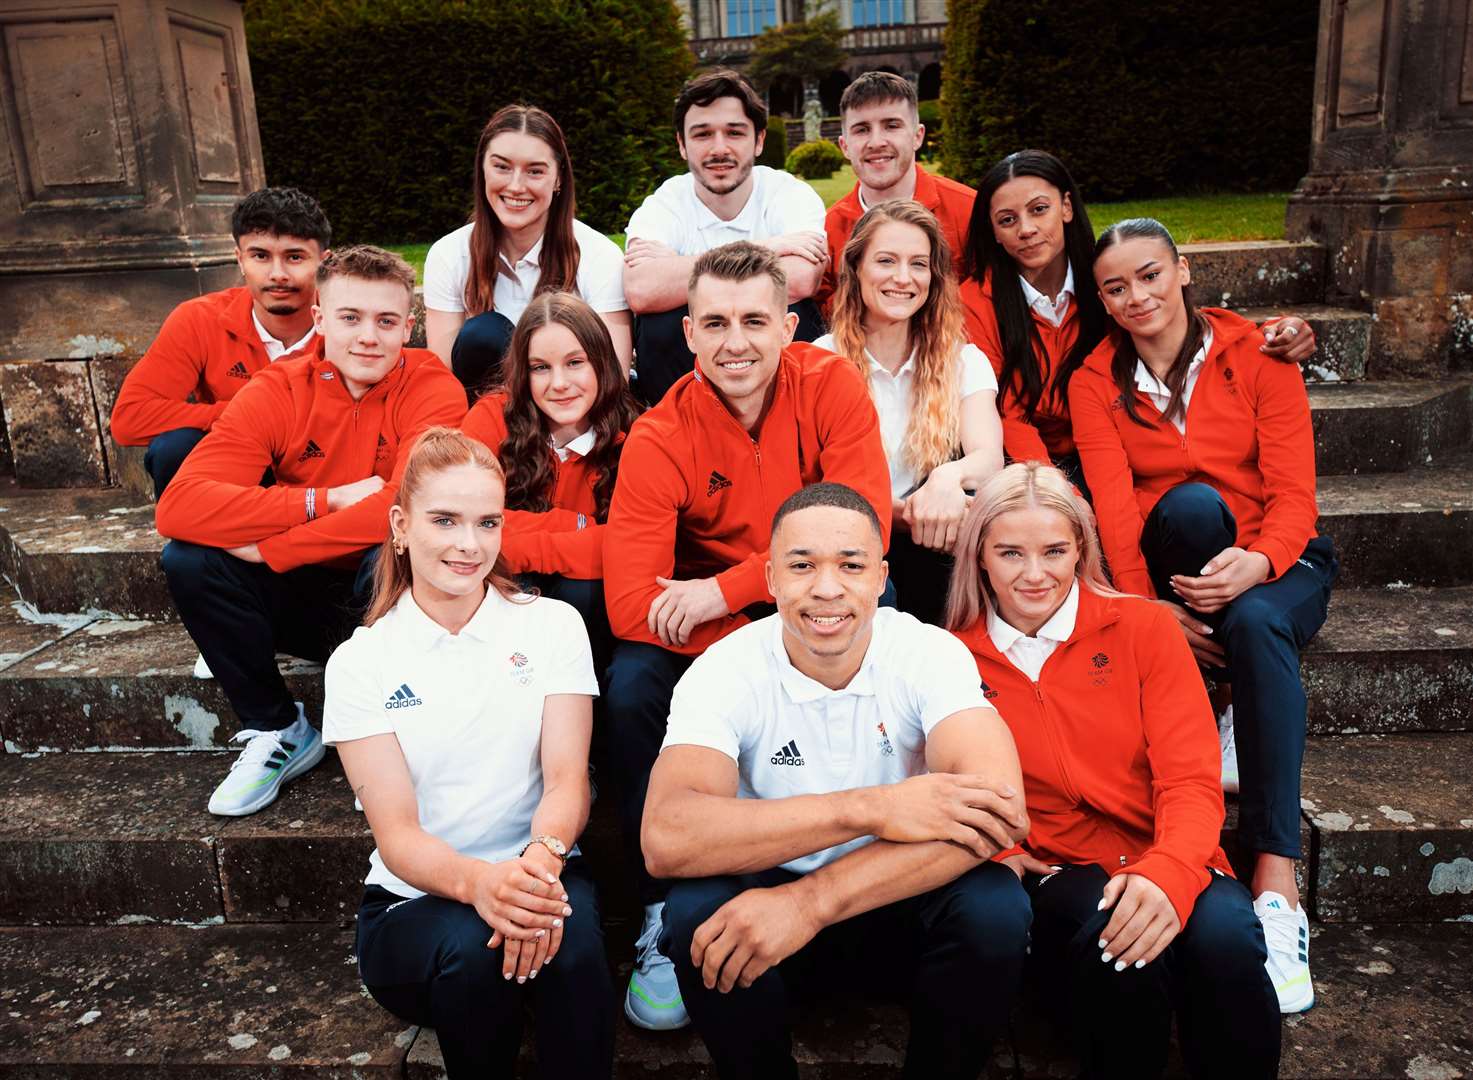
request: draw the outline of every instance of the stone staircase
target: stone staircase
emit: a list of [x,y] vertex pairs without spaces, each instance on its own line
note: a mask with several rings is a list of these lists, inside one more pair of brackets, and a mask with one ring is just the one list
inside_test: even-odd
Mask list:
[[[333,755],[267,811],[242,820],[211,818],[203,806],[226,765],[234,721],[215,683],[193,678],[194,646],[171,616],[149,504],[118,489],[0,490],[0,566],[10,587],[0,612],[0,992],[0,1077],[187,1076],[440,1077],[434,1033],[407,1028],[365,996],[353,960],[352,921],[372,840]],[[1320,473],[1321,530],[1334,538],[1345,566],[1327,625],[1302,659],[1311,715],[1303,782],[1304,894],[1312,910],[1316,1009],[1285,1021],[1284,1077],[1473,1077],[1469,1006],[1473,980],[1473,357],[1453,369],[1436,357],[1415,378],[1377,379],[1369,314],[1324,306],[1325,252],[1310,244],[1268,243],[1188,247],[1199,301],[1263,313],[1294,311],[1314,324],[1321,350],[1308,368]],[[894,1077],[904,1049],[905,1018],[895,1005],[850,1002],[824,1008],[800,1022],[796,1047],[805,1077]],[[627,971],[638,912],[620,869],[618,834],[605,798],[583,843],[601,882],[612,963]],[[706,1077],[709,1059],[690,1033],[656,1038],[620,1022],[620,1077]],[[993,1061],[993,1076],[1069,1076],[1073,1067],[1057,1037],[1026,1018]],[[288,681],[318,716],[322,690],[318,666],[282,658]]]

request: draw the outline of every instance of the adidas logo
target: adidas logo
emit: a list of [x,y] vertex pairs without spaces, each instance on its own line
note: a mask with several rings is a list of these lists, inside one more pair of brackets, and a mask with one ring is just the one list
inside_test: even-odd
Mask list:
[[325,453],[314,441],[309,440],[304,450],[297,460],[298,464],[303,463],[310,459],[325,459]]
[[237,361],[227,372],[227,376],[242,379],[249,379],[251,374],[242,361]]
[[720,490],[732,487],[732,482],[717,471],[713,469],[709,478],[707,491],[708,497],[714,495]]
[[771,764],[778,765],[803,766],[805,762],[794,740],[785,745],[770,758]]
[[385,709],[397,709],[418,706],[423,704],[422,699],[416,696],[407,683],[402,685],[385,703]]

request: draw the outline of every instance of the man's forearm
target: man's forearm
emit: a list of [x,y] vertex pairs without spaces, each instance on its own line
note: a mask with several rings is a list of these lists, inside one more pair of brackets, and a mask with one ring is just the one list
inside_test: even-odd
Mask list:
[[688,300],[688,279],[695,262],[695,256],[672,255],[648,259],[633,267],[626,267],[624,285],[626,299],[635,314],[657,314],[685,306]]
[[914,843],[895,843],[877,840],[808,874],[788,886],[825,927],[854,916],[923,893],[953,881],[982,861],[974,853],[957,845],[941,841]]
[[743,799],[685,790],[647,805],[642,833],[642,848],[650,871],[655,877],[690,878],[762,871],[874,832],[878,788],[862,788],[822,795],[808,795],[779,799]]

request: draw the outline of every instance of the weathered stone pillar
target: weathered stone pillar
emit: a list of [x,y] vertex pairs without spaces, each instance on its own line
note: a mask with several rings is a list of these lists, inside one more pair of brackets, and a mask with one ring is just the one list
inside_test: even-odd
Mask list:
[[1314,240],[1330,249],[1329,299],[1365,307],[1375,315],[1368,359],[1372,375],[1405,374],[1433,375],[1473,366],[1473,0],[1321,0],[1310,170],[1290,200],[1287,216],[1288,240]]
[[0,159],[0,387],[18,479],[39,486],[105,483],[110,447],[103,435],[121,363],[91,361],[92,356],[137,357],[179,301],[236,282],[228,220],[237,198],[265,182],[239,0],[116,0],[106,5],[73,0],[0,0],[0,118],[7,151]]

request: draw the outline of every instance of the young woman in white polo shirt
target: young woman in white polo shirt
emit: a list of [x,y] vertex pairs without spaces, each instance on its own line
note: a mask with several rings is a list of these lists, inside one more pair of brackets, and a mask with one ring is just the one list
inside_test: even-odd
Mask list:
[[497,380],[501,360],[518,319],[534,295],[551,290],[574,291],[591,305],[607,324],[621,364],[627,375],[632,355],[632,319],[623,292],[623,253],[613,241],[575,218],[576,206],[573,171],[563,132],[544,109],[510,104],[493,115],[482,131],[476,151],[473,220],[436,241],[426,256],[424,286],[427,346],[448,363],[473,395]]
[[380,1004],[408,1022],[435,1028],[450,1077],[513,1076],[525,1005],[534,1010],[540,1075],[571,1080],[610,1075],[612,1066],[611,989],[594,886],[574,846],[591,807],[587,768],[593,698],[597,693],[586,633],[577,612],[559,601],[525,595],[494,570],[501,543],[505,481],[494,457],[481,443],[453,429],[436,427],[422,434],[407,461],[365,624],[332,655],[326,670],[324,741],[335,745],[376,840],[358,919],[357,951],[363,984]]
[[940,623],[951,566],[950,554],[969,504],[969,493],[1003,466],[1002,430],[996,403],[997,382],[988,360],[976,346],[966,342],[951,253],[936,217],[917,201],[891,200],[873,207],[859,219],[843,252],[832,310],[832,332],[815,343],[850,358],[868,381],[878,414],[892,482],[892,537],[888,558],[900,608],[930,623]]

